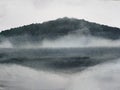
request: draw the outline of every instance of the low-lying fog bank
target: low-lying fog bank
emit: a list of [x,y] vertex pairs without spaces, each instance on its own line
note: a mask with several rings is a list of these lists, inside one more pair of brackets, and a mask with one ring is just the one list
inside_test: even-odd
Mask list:
[[0,42],[0,48],[24,48],[29,49],[34,48],[32,49],[41,48],[78,48],[93,47],[120,47],[120,42],[119,38],[118,40],[112,40],[108,39],[100,38],[89,36],[85,37],[87,36],[82,36],[68,35],[69,36],[65,36],[54,40],[50,40],[46,39],[41,42],[33,43],[35,42],[29,42],[29,39],[28,42],[24,42],[19,45],[19,44],[14,45],[13,42],[12,42],[8,40],[2,40],[2,42]]

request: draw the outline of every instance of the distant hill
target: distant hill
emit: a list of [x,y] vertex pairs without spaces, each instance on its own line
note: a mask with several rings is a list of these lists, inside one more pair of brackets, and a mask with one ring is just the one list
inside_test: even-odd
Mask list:
[[45,22],[38,24],[33,24],[27,25],[20,27],[16,28],[12,28],[9,30],[2,31],[0,34],[0,41],[4,40],[8,40],[14,45],[19,45],[23,43],[29,42],[31,43],[35,43],[42,42],[44,40],[54,40],[61,37],[71,34],[74,34],[88,36],[88,35],[96,37],[104,38],[114,40],[120,39],[120,29],[115,27],[112,27],[104,25],[96,24],[98,23],[89,22],[85,20],[81,19],[70,18],[64,17],[66,18],[61,18],[51,21]]

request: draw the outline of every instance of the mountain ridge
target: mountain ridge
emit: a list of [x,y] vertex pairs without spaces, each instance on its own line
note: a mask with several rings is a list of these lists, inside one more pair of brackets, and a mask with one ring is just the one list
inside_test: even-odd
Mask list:
[[16,28],[12,28],[8,30],[2,31],[0,34],[0,41],[2,41],[2,39],[6,39],[13,43],[14,44],[20,44],[24,42],[29,42],[33,43],[41,42],[46,39],[49,40],[54,40],[61,37],[71,34],[77,34],[86,36],[90,35],[91,36],[103,38],[107,39],[114,40],[120,39],[120,29],[116,27],[112,27],[100,24],[99,24],[92,22],[87,21],[83,19],[79,19],[73,18],[63,17],[65,18],[59,18],[55,20],[53,20],[46,22],[34,24],[27,25]]

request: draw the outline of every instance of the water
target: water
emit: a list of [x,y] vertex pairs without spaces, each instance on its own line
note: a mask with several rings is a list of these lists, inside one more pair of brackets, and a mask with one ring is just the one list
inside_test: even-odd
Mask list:
[[120,84],[119,86],[120,80],[120,76],[119,78],[120,70],[120,48],[103,48],[105,47],[100,48],[96,47],[98,48],[76,48],[48,49],[0,49],[0,90],[119,90],[120,88]]

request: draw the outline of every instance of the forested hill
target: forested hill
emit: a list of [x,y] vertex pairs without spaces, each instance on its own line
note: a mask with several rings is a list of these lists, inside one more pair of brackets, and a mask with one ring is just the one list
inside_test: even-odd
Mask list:
[[9,30],[2,31],[0,34],[0,40],[5,39],[7,39],[11,41],[12,43],[17,44],[19,41],[19,43],[26,42],[26,41],[29,42],[38,42],[38,41],[40,42],[45,39],[51,40],[56,39],[69,34],[78,34],[79,32],[79,35],[88,35],[97,37],[101,37],[103,38],[115,40],[120,38],[120,29],[118,28],[108,26],[104,25],[102,25],[95,23],[89,22],[85,20],[81,19],[70,18],[64,17],[66,18],[61,18],[51,21],[45,22],[38,24],[34,24],[26,25],[21,27],[15,28],[13,28]]

